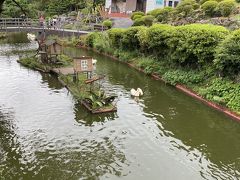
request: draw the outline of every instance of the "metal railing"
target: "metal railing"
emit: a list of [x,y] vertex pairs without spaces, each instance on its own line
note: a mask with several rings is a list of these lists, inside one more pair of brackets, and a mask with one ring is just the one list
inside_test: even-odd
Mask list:
[[24,18],[0,18],[0,28],[2,29],[6,29],[10,27],[14,27],[19,28],[24,27],[26,28],[39,27],[39,23],[37,19],[32,19],[28,18],[22,19]]

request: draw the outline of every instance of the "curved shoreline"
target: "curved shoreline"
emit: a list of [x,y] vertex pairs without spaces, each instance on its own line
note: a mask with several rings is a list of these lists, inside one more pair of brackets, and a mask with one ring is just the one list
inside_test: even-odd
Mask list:
[[[234,112],[229,109],[218,104],[208,100],[199,95],[194,91],[188,88],[181,84],[178,84],[174,86],[174,87],[180,91],[202,102],[212,108],[219,111],[232,118],[232,119],[237,121],[240,122],[240,115]],[[127,65],[132,68],[136,70],[145,74],[147,74],[141,68],[137,68],[137,67],[130,63],[124,62],[119,60],[119,58],[117,58],[109,54],[100,52],[97,50],[96,49],[83,46],[75,46],[78,48],[89,50],[91,50],[96,53],[103,55],[112,59],[112,60],[120,62]],[[165,83],[168,83],[159,76],[153,73],[153,74],[149,75],[156,80],[159,80]],[[170,85],[172,86],[174,85]]]

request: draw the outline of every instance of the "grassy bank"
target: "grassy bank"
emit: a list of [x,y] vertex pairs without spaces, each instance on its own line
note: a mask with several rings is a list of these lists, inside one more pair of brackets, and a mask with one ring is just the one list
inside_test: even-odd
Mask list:
[[122,61],[127,62],[136,67],[141,68],[146,74],[155,74],[162,77],[165,81],[172,85],[181,84],[193,90],[198,94],[207,99],[218,104],[226,107],[239,114],[240,114],[240,61],[239,57],[240,49],[237,45],[240,41],[240,31],[231,32],[220,26],[193,24],[194,25],[180,26],[176,27],[167,25],[155,25],[149,28],[143,27],[135,27],[127,29],[113,29],[103,33],[92,33],[80,39],[80,43],[87,47],[94,48],[100,52],[109,54],[117,58]]

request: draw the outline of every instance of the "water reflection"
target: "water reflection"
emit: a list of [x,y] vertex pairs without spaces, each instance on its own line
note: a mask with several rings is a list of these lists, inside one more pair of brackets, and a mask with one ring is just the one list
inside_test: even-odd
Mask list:
[[118,116],[117,117],[117,113],[110,113],[98,114],[94,114],[94,115],[90,113],[82,106],[80,102],[77,102],[75,105],[74,112],[75,110],[75,119],[77,122],[86,126],[91,126],[95,123],[103,123],[109,121],[115,120]]

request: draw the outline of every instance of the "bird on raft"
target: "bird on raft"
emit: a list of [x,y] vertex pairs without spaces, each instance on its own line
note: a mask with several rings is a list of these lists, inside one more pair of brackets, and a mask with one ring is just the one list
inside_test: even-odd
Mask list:
[[138,97],[143,95],[143,93],[142,89],[138,88],[136,89],[138,90],[133,89],[132,88],[130,92],[131,96]]
[[33,41],[37,40],[36,39],[36,35],[28,33],[27,32],[27,36],[28,40]]

